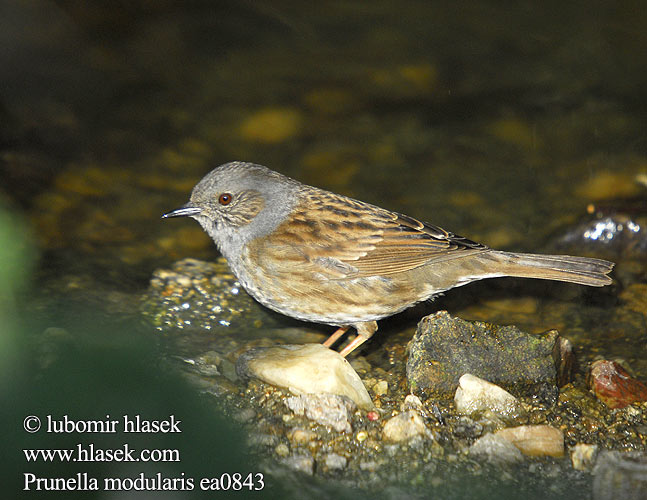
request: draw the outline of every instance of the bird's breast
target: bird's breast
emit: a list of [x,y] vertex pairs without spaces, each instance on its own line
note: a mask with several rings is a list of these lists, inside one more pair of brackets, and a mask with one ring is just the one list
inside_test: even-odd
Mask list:
[[401,282],[388,277],[379,276],[359,277],[331,277],[330,273],[322,272],[308,260],[282,262],[280,258],[274,258],[269,262],[269,255],[253,245],[247,245],[239,255],[229,261],[230,266],[243,288],[261,304],[280,313],[302,320],[331,324],[349,324],[380,319],[401,311],[426,297],[420,297],[412,288]]

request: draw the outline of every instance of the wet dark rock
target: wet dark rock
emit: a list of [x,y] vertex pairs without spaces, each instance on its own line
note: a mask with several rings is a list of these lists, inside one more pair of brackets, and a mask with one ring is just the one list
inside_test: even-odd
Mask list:
[[233,414],[233,418],[238,422],[242,423],[246,423],[252,421],[256,416],[256,411],[251,408],[245,408],[240,410]]
[[209,376],[222,375],[217,366],[222,363],[224,359],[222,355],[216,351],[209,351],[194,358],[186,358],[185,361],[189,364],[194,366],[196,372],[202,375]]
[[450,316],[446,311],[440,311],[422,319],[410,344],[410,354],[407,363],[407,379],[414,394],[447,396],[455,391],[460,377],[467,372],[501,386],[515,395],[534,395],[548,402],[555,402],[558,392],[558,383],[569,380],[574,363],[572,350],[568,348],[568,341],[560,338],[557,331],[552,330],[540,335],[527,334],[512,326],[502,326],[481,322],[470,322]]
[[323,394],[319,395],[309,394],[305,394],[300,396],[289,397],[284,400],[285,405],[297,415],[304,415],[309,419],[321,424],[331,427],[338,432],[352,432],[351,424],[352,414],[356,407],[354,403],[347,397],[330,394]]
[[570,252],[584,252],[611,257],[634,257],[647,255],[647,197],[642,196],[629,199],[613,200],[592,204],[588,208],[589,215],[573,227],[556,237],[552,246],[557,249]]
[[471,439],[476,438],[482,435],[484,430],[483,425],[479,423],[468,417],[460,416],[452,426],[453,434],[458,437],[469,438]]
[[235,365],[227,359],[223,359],[219,365],[221,370],[224,377],[233,382],[235,382],[238,380],[238,376],[236,372]]
[[647,455],[643,452],[621,452],[604,450],[599,454],[593,469],[593,500],[644,500],[647,496]]
[[631,376],[621,365],[613,361],[603,360],[598,360],[593,363],[588,374],[587,381],[588,385],[595,393],[598,398],[611,408],[623,408],[635,402],[647,401],[647,385]]
[[245,292],[229,269],[224,259],[220,258],[213,262],[205,262],[188,258],[174,263],[171,269],[159,269],[154,272],[150,285],[142,304],[142,312],[159,330],[165,330],[190,328],[229,333],[277,325],[276,317],[257,303]]
[[239,387],[234,384],[238,378],[235,372],[234,365],[219,352],[215,351],[209,351],[194,357],[182,357],[184,363],[183,367],[184,376],[202,391],[214,394],[233,394],[239,392]]

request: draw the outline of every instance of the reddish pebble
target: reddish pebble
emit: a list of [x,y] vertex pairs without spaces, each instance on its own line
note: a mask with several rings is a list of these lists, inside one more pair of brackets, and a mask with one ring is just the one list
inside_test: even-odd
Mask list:
[[587,380],[589,387],[595,392],[596,396],[610,408],[623,408],[635,402],[643,401],[647,401],[647,385],[631,376],[623,367],[614,361],[600,360],[592,364]]
[[371,411],[367,413],[367,418],[371,421],[377,421],[379,418],[379,416],[377,412],[375,411]]

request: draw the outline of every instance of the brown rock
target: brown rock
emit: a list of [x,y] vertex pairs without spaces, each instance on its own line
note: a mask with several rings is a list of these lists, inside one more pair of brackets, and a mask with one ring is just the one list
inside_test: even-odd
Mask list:
[[623,408],[635,402],[643,401],[647,401],[647,385],[631,376],[621,365],[613,361],[603,360],[599,360],[592,364],[587,378],[587,382],[589,386],[594,392],[597,398],[603,402],[610,408]]
[[531,456],[543,456],[562,457],[564,454],[564,437],[562,431],[547,425],[527,425],[503,429],[495,432],[495,436],[500,436],[514,444],[524,455]]

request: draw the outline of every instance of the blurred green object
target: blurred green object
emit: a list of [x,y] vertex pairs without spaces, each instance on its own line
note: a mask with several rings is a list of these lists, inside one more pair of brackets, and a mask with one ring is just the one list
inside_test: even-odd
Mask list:
[[26,280],[30,275],[36,252],[29,235],[28,226],[21,216],[0,207],[0,308],[6,310],[8,305],[6,301],[10,297],[25,284]]
[[18,367],[20,363],[18,352],[18,326],[16,293],[24,287],[31,273],[36,254],[35,248],[30,240],[28,226],[21,216],[8,210],[0,205],[0,396],[4,391],[6,385],[10,385],[10,376]]
[[[3,498],[23,498],[38,489],[37,480],[73,480],[81,475],[98,480],[99,491],[83,491],[83,498],[106,498],[104,479],[111,478],[129,485],[137,478],[147,478],[149,488],[161,488],[160,481],[166,479],[171,491],[133,491],[119,493],[150,498],[200,498],[208,494],[200,489],[200,481],[239,473],[243,476],[260,473],[258,464],[250,457],[243,434],[221,411],[214,397],[201,394],[183,378],[175,365],[166,362],[154,335],[143,333],[136,322],[108,316],[92,304],[74,302],[58,296],[47,309],[31,302],[28,288],[36,255],[22,217],[0,209],[0,404],[3,409],[0,420],[4,438],[0,453]],[[177,460],[155,462],[91,460],[28,459],[30,450],[123,450],[125,446],[134,451],[177,450]],[[66,431],[50,431],[49,421],[117,421],[121,423],[114,433]],[[173,421],[181,432],[167,433],[124,432],[124,421],[141,420]],[[45,481],[36,497],[70,498],[70,491],[46,491]],[[255,491],[260,499],[276,493],[267,477],[264,491]],[[40,428],[32,432],[26,422],[39,422]]]

